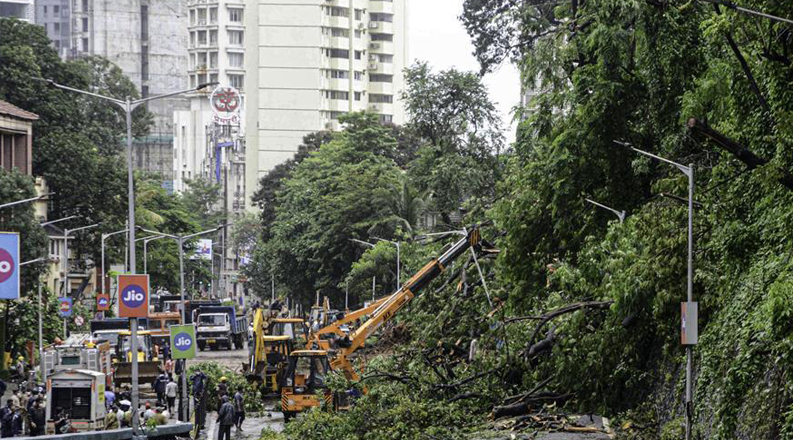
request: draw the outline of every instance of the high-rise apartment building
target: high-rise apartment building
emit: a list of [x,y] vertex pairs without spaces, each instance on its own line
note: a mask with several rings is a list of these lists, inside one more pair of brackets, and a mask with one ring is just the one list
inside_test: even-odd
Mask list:
[[[47,28],[47,32],[55,47],[64,58],[76,58],[88,55],[98,55],[108,59],[122,69],[144,97],[178,91],[188,88],[187,70],[188,66],[188,33],[184,23],[188,16],[183,1],[161,0],[36,0],[36,22]],[[150,102],[148,106],[154,117],[154,123],[149,136],[143,139],[136,139],[134,150],[134,164],[137,169],[150,173],[166,182],[173,181],[173,110],[188,107],[187,98],[175,97]]]
[[35,23],[44,27],[48,37],[52,42],[53,47],[57,50],[60,57],[65,58],[70,54],[71,43],[70,6],[71,0],[37,0],[35,4]]
[[35,17],[34,6],[34,0],[0,0],[0,17],[10,17],[15,18],[32,23]]
[[246,200],[249,204],[260,178],[275,166],[293,156],[304,135],[321,130],[339,130],[338,117],[346,112],[366,110],[379,114],[382,122],[404,123],[404,109],[398,97],[403,84],[403,70],[408,62],[407,31],[407,0],[246,0],[247,10],[245,21],[249,36],[246,40],[246,143]]
[[[187,190],[187,181],[191,179],[204,179],[219,184],[222,189],[222,199],[216,209],[229,214],[229,223],[233,223],[233,214],[242,212],[245,208],[245,178],[244,105],[236,99],[244,96],[245,74],[244,68],[246,31],[244,22],[245,12],[245,0],[187,0],[187,19],[184,24],[188,32],[188,75],[190,88],[205,83],[218,82],[221,88],[232,87],[243,96],[235,95],[236,115],[228,118],[222,118],[215,114],[210,104],[211,94],[215,86],[208,87],[205,92],[195,93],[189,96],[190,110],[176,111],[173,116],[175,133],[173,163],[174,189],[179,192]],[[241,294],[241,287],[238,282],[239,257],[227,246],[230,229],[222,230],[223,238],[220,243],[213,243],[213,273],[218,282],[213,284],[212,295],[236,298]]]

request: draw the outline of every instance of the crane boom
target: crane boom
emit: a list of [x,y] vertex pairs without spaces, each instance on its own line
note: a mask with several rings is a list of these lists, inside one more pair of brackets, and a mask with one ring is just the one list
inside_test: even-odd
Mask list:
[[369,319],[349,336],[350,344],[336,352],[330,361],[332,368],[344,370],[348,379],[357,380],[357,375],[354,371],[348,357],[364,344],[367,338],[373,334],[381,325],[389,320],[422,289],[445,271],[448,265],[469,249],[479,246],[481,239],[480,231],[478,226],[474,226],[465,237],[457,242],[443,254],[426,265],[414,275],[372,313]]

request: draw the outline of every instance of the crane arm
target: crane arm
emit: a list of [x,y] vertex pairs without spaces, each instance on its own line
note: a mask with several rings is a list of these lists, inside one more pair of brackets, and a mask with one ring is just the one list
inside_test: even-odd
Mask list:
[[347,335],[339,328],[343,325],[351,323],[361,318],[374,312],[382,304],[390,297],[384,297],[379,299],[367,306],[352,312],[348,313],[342,318],[323,328],[318,330],[312,334],[307,343],[305,348],[310,349],[316,341],[320,340],[323,335],[327,335],[334,334],[340,337],[344,337]]
[[349,379],[357,377],[349,361],[348,357],[364,344],[367,338],[373,334],[381,325],[389,320],[422,289],[445,271],[447,266],[470,248],[479,246],[481,239],[479,227],[475,226],[468,233],[466,237],[458,241],[448,250],[439,257],[430,262],[421,269],[396,292],[386,299],[363,325],[354,331],[350,336],[350,345],[338,351],[335,357],[331,358],[331,364],[333,368],[340,368],[344,370]]

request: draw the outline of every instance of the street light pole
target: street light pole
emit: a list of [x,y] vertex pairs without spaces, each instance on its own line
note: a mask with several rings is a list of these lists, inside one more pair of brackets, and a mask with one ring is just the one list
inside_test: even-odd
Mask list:
[[[69,298],[71,290],[69,280],[69,261],[68,240],[71,233],[79,231],[96,227],[100,225],[100,223],[95,224],[81,227],[73,229],[64,229],[64,263],[65,261],[64,270],[64,295]],[[67,336],[67,320],[68,319],[64,318],[64,341]]]
[[396,290],[399,290],[401,288],[400,275],[400,246],[399,242],[397,242],[376,237],[371,237],[377,240],[387,242],[395,245],[397,250],[397,258],[396,281],[397,285],[396,286]]
[[163,238],[168,238],[164,236],[157,236],[155,237],[148,237],[143,240],[144,244],[143,246],[144,256],[144,274],[147,274],[147,246],[150,241],[152,241]]
[[[39,364],[39,375],[42,382],[45,380],[43,360],[44,362],[43,337],[43,328],[42,305],[42,280],[40,275],[38,282],[38,330]],[[50,261],[51,257],[44,257],[19,263],[20,268],[26,265],[43,261]],[[52,223],[66,219],[59,219],[48,223]]]
[[[373,248],[376,246],[375,244],[360,240],[352,238],[348,240]],[[376,276],[373,276],[372,281],[372,301],[376,300],[375,299],[376,280]]]
[[[174,240],[178,243],[180,280],[180,290],[181,316],[182,324],[186,324],[185,292],[183,246],[186,240],[210,233],[219,231],[228,225],[221,225],[215,228],[192,234],[179,236],[151,230],[141,229],[145,232],[159,235],[159,238],[169,238]],[[189,412],[186,400],[187,386],[187,382],[186,365],[181,369],[182,373],[181,381],[182,383],[182,392],[180,400],[179,413],[180,421],[189,421]]]
[[105,284],[107,275],[105,269],[105,240],[112,236],[119,234],[128,232],[129,228],[109,233],[103,233],[101,236],[101,260],[102,274],[101,278],[102,282],[102,287],[101,289],[102,293],[106,293],[105,290]]
[[588,198],[585,198],[585,202],[586,201],[598,207],[602,208],[611,212],[615,214],[618,218],[621,224],[623,223],[626,216],[626,212],[623,210],[624,211],[619,211],[597,202]]
[[[688,243],[687,286],[687,303],[693,303],[693,218],[694,196],[694,164],[690,163],[688,166],[680,164],[658,156],[635,148],[625,143],[615,141],[615,143],[625,146],[638,153],[674,166],[688,177],[688,191],[689,195],[688,204],[688,235],[687,239]],[[686,379],[685,408],[686,415],[685,436],[685,440],[690,440],[692,435],[693,391],[693,386],[692,382],[693,378],[693,344],[686,344]],[[686,326],[692,323],[687,321]],[[698,325],[695,320],[693,325]]]
[[0,205],[0,209],[17,205],[31,202],[39,200],[48,196],[55,193],[47,193],[36,197],[25,199],[7,203]]

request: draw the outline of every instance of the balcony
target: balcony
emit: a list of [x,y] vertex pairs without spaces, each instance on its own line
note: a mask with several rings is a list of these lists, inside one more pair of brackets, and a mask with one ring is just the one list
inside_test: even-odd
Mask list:
[[368,72],[371,73],[389,74],[393,75],[394,71],[393,64],[391,63],[386,63],[370,61],[368,64]]
[[323,21],[322,25],[328,27],[332,27],[348,29],[350,24],[349,18],[340,16],[334,16],[324,15],[322,21]]
[[393,115],[393,103],[371,103],[367,106],[367,110],[374,113],[382,114]]
[[393,23],[389,22],[375,21],[371,21],[368,26],[370,34],[371,33],[389,34],[394,35],[394,28]]
[[333,69],[342,70],[348,70],[349,68],[349,59],[345,58],[330,58],[329,67]]
[[374,94],[378,94],[393,95],[393,89],[394,91],[393,83],[381,82],[372,82],[370,81],[367,88],[368,92]]
[[385,13],[394,14],[394,7],[393,2],[389,1],[370,1],[369,4],[368,12],[373,13]]
[[321,102],[321,106],[322,110],[330,111],[334,111],[347,112],[349,109],[349,101],[345,100],[329,99],[323,98]]
[[373,41],[369,43],[368,48],[369,52],[371,53],[394,54],[394,43],[386,41]]

